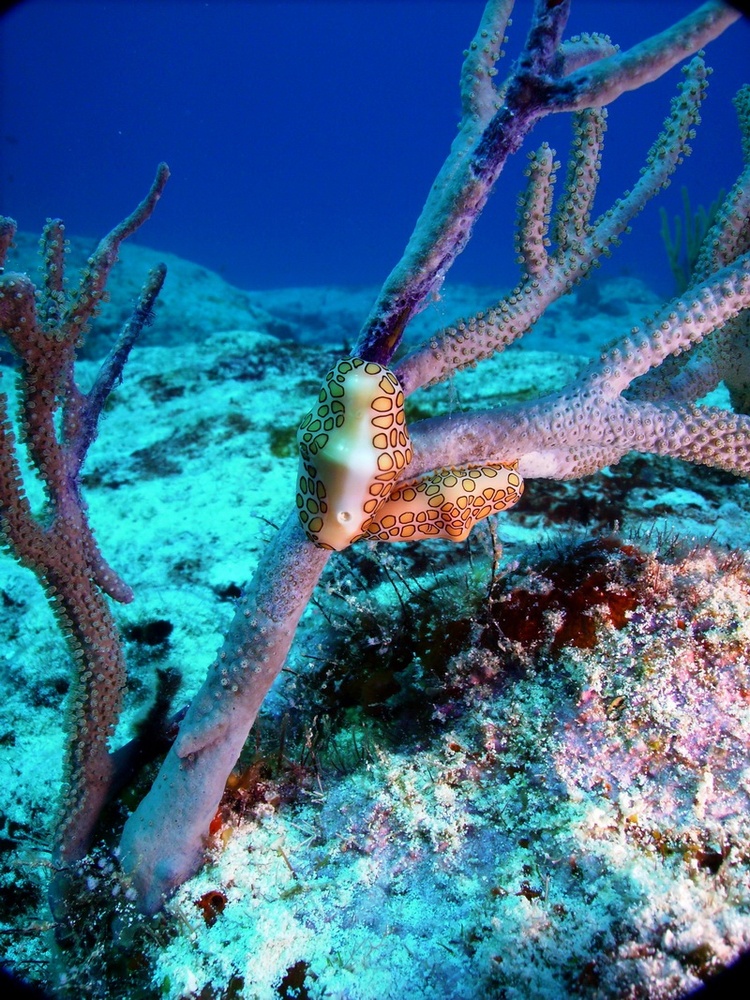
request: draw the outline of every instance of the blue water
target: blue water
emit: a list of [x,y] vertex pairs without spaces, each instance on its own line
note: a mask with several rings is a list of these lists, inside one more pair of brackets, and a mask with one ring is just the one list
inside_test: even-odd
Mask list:
[[[160,159],[169,162],[173,176],[153,218],[137,237],[140,242],[200,262],[241,287],[257,289],[290,285],[379,283],[397,260],[452,138],[459,115],[458,79],[463,50],[474,33],[483,6],[480,0],[457,2],[162,2],[27,0],[0,21],[0,212],[15,217],[22,229],[37,231],[49,215],[64,217],[71,233],[99,237],[124,216],[144,194]],[[730,96],[749,76],[750,22],[741,22],[708,48],[708,61],[715,69],[693,157],[685,163],[663,201],[672,213],[680,208],[679,186],[687,184],[696,202],[708,201],[738,174],[742,159]],[[676,68],[664,80],[618,100],[611,109],[599,206],[604,207],[636,178],[645,152],[658,131],[680,74]],[[512,228],[525,157],[521,154],[503,176],[469,247],[454,269],[453,280],[506,286],[515,280]],[[601,29],[625,48],[698,5],[680,0],[574,0],[569,33]],[[660,239],[658,209],[650,208],[608,267],[609,273],[644,274],[658,291],[670,291],[672,282]],[[569,132],[568,115],[544,119],[529,139],[529,149],[547,138],[562,157]],[[510,49],[524,37],[531,0],[518,0]]]

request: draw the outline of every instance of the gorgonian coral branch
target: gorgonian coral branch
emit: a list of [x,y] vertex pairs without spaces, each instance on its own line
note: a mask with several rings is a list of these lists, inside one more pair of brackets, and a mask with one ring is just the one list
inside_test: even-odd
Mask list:
[[495,65],[489,65],[501,52],[499,42],[507,24],[508,4],[493,2],[487,6],[482,26],[469,51],[461,81],[464,114],[449,155],[435,181],[402,258],[387,279],[359,337],[355,353],[363,359],[388,364],[410,319],[438,292],[453,261],[461,253],[492,188],[510,155],[516,152],[535,124],[549,113],[604,106],[625,91],[656,79],[683,59],[699,50],[741,15],[721,2],[710,2],[665,31],[624,52],[615,51],[600,39],[585,45],[579,40],[572,46],[561,41],[572,0],[536,0],[525,46],[507,79],[499,85],[494,82]]
[[[64,293],[64,229],[59,219],[47,223],[42,240],[44,275],[39,294],[28,276],[7,271],[0,278],[0,328],[17,358],[18,427],[32,465],[36,468],[46,497],[43,509],[35,514],[26,495],[17,454],[18,445],[8,411],[7,396],[0,392],[0,538],[21,563],[33,570],[42,585],[74,659],[76,669],[69,698],[63,788],[54,835],[53,859],[62,868],[50,891],[57,916],[65,896],[65,866],[86,854],[95,824],[110,787],[112,766],[108,743],[120,712],[125,679],[125,666],[119,633],[104,595],[126,602],[132,599],[132,590],[105,561],[93,535],[81,494],[79,474],[104,404],[121,371],[129,352],[148,317],[166,275],[163,265],[151,273],[128,324],[87,395],[75,382],[74,362],[83,331],[103,298],[105,284],[122,240],[146,222],[169,176],[165,165],[161,165],[145,201],[101,242],[70,301]],[[2,260],[16,230],[11,220],[0,220]]]
[[[463,117],[449,155],[434,184],[401,260],[390,274],[364,326],[355,351],[357,364],[387,365],[408,322],[439,289],[451,264],[462,250],[504,164],[539,119],[558,110],[593,107],[666,71],[684,56],[693,53],[732,22],[737,15],[717,2],[704,5],[695,16],[622,55],[605,39],[562,41],[571,0],[536,0],[526,45],[509,77],[498,85],[493,77],[512,3],[492,0],[466,57],[461,82]],[[195,699],[153,788],[125,825],[120,856],[145,911],[159,910],[168,894],[198,868],[203,858],[206,832],[222,794],[227,773],[235,761],[264,696],[283,665],[298,619],[329,556],[304,531],[294,510],[267,551],[240,602],[226,642]],[[530,266],[519,289],[484,326],[480,316],[472,327],[431,345],[396,371],[406,392],[491,353],[525,331],[546,305],[570,287],[600,253],[611,247],[645,200],[661,186],[685,150],[694,119],[688,110],[673,115],[674,131],[657,150],[641,182],[608,213],[592,223],[589,216],[593,192],[582,189],[563,201],[557,258],[536,242],[546,232],[548,195],[543,186],[551,179],[552,165],[545,153],[534,170],[538,190],[527,199],[529,210],[542,215],[526,226],[520,240]],[[485,453],[490,463],[507,461],[529,475],[583,475],[614,461],[641,441],[645,424],[636,405],[621,397],[612,400],[598,432],[586,437],[587,401],[572,386],[561,396],[488,414],[461,415],[414,425],[415,456],[396,487],[414,473],[473,462]],[[584,183],[593,186],[597,175],[599,118],[580,119],[579,165]],[[688,108],[696,108],[703,88],[701,63],[692,66],[681,99]],[[313,501],[320,497],[313,474],[302,498],[312,535],[318,527]],[[689,422],[686,414],[665,411],[662,427]],[[324,430],[333,413],[317,414]],[[691,435],[697,442],[700,432],[686,431],[685,452]],[[310,430],[309,448],[320,428]]]
[[[520,473],[528,478],[576,478],[617,462],[631,450],[668,455],[746,475],[750,474],[750,421],[714,408],[684,405],[712,386],[693,380],[691,396],[682,385],[679,395],[670,396],[664,383],[659,393],[638,392],[638,380],[659,369],[669,357],[680,356],[741,316],[746,319],[750,301],[750,251],[689,290],[685,298],[667,303],[641,330],[637,328],[561,390],[526,406],[473,414],[452,414],[450,420],[440,418],[419,422],[410,428],[414,454],[408,475],[416,476],[439,465],[466,465],[492,462],[517,464]],[[737,368],[740,352],[734,349],[734,363]],[[631,385],[636,391],[628,396]]]
[[549,227],[549,212],[554,183],[553,166],[554,152],[544,148],[532,159],[529,188],[521,204],[518,241],[519,259],[523,266],[522,280],[512,292],[493,307],[437,334],[431,341],[417,348],[394,368],[407,396],[420,386],[432,384],[507,347],[529,330],[550,304],[582,280],[603,254],[607,254],[645,204],[667,184],[678,163],[687,153],[706,88],[706,68],[702,59],[695,57],[688,66],[664,129],[647,154],[646,167],[631,190],[591,224],[588,218],[597,184],[603,127],[602,112],[582,112],[574,118],[574,149],[569,166],[566,190],[554,220],[554,234],[557,244],[554,253],[546,249]]
[[[734,408],[742,412],[750,412],[750,312],[743,310],[728,318],[712,335],[687,353],[668,358],[665,362],[652,370],[628,391],[631,399],[655,400],[667,398],[674,400],[693,401],[712,390],[722,381],[728,386]],[[673,311],[684,312],[688,301],[701,293],[703,283],[711,281],[713,275],[750,251],[750,85],[740,89],[735,99],[744,165],[742,172],[720,205],[713,223],[704,236],[692,273],[688,277],[691,285],[673,305]]]
[[611,102],[623,93],[638,88],[657,79],[669,69],[710,42],[742,15],[720,0],[711,0],[664,31],[644,40],[627,50],[613,54],[574,72],[553,84],[561,110],[576,110],[585,107],[601,107]]

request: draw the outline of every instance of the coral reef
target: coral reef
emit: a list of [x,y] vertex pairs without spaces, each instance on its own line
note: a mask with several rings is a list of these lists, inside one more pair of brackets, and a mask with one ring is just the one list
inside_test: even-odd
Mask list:
[[[48,890],[57,942],[55,984],[61,994],[191,997],[580,996],[678,997],[725,966],[748,944],[747,600],[748,486],[728,476],[750,473],[747,361],[750,167],[725,197],[695,259],[688,288],[585,366],[573,357],[542,359],[533,378],[517,341],[608,252],[689,151],[707,78],[703,60],[694,57],[640,179],[607,212],[593,216],[607,103],[699,50],[736,17],[722,3],[707,3],[671,29],[622,53],[599,35],[563,40],[570,0],[537,0],[525,48],[504,84],[494,80],[511,0],[491,0],[463,63],[460,130],[402,258],[382,287],[350,359],[322,345],[309,350],[251,331],[228,331],[193,349],[132,351],[132,390],[116,385],[164,278],[154,273],[120,339],[86,391],[80,337],[98,310],[120,242],[148,217],[167,177],[163,166],[144,204],[98,246],[73,297],[65,297],[61,223],[49,223],[42,240],[47,268],[39,294],[26,275],[3,274],[0,320],[18,358],[20,429],[41,483],[21,464],[12,423],[3,412],[0,493],[3,538],[22,564],[3,587],[2,624],[11,653],[0,737],[16,782],[3,803],[4,848],[25,871],[0,881],[6,899],[20,885],[9,926],[14,963],[27,970],[42,907],[31,845],[48,831],[49,753],[22,712],[32,702],[49,723],[70,686],[62,817],[50,830],[53,848]],[[545,144],[531,157],[516,237],[522,278],[513,292],[392,361],[408,323],[439,290],[509,156],[541,117],[560,110],[574,112],[574,139],[564,191],[555,192],[556,154]],[[360,541],[363,534],[399,540],[439,505],[445,534],[468,535],[456,524],[480,482],[483,491],[467,545],[380,547]],[[63,675],[64,649],[47,637],[25,651],[21,625],[45,620],[30,591],[29,567],[43,584],[79,668],[72,684]],[[100,515],[142,589],[142,603],[113,617],[103,593],[128,604],[134,594],[99,555],[92,527]],[[141,763],[140,785],[110,803],[116,768],[129,755]],[[223,517],[186,501],[185,477],[213,495],[220,468]],[[123,698],[123,649],[133,671],[120,733],[138,738],[113,755],[108,750]],[[299,435],[298,509],[289,512],[299,400],[318,395]],[[338,375],[373,374],[390,398],[366,392],[365,406]],[[173,745],[157,774],[145,758],[145,732]],[[750,156],[750,87],[736,98],[745,160]],[[321,462],[343,426],[343,470],[320,470]],[[95,435],[106,400],[114,418],[107,451]],[[130,488],[141,490],[142,533],[132,538]],[[183,716],[163,722],[174,692],[193,697]],[[252,545],[232,521],[249,510],[259,523]],[[491,512],[505,507],[505,565]],[[0,262],[4,263],[16,226],[0,223]],[[206,636],[224,639],[215,662],[206,662]],[[710,467],[700,478],[684,471],[676,458]],[[571,492],[563,481],[596,473],[598,479]],[[368,469],[357,469],[362,439],[373,447]],[[581,313],[596,312],[597,296],[579,295]],[[245,585],[248,548],[258,562],[255,577]],[[476,382],[464,371],[481,361],[486,373]],[[327,534],[329,510],[346,530]]]

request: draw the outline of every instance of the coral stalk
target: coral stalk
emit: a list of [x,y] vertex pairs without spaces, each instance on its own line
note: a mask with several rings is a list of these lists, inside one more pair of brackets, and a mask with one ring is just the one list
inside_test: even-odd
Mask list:
[[[473,225],[506,161],[540,118],[550,113],[598,107],[664,73],[720,33],[739,16],[721,3],[708,3],[670,29],[622,54],[601,37],[562,42],[571,0],[536,0],[525,48],[507,80],[498,87],[493,78],[512,1],[490,0],[465,60],[461,81],[463,116],[458,135],[432,189],[403,257],[386,281],[358,340],[357,357],[387,365],[409,321],[439,289],[450,266],[470,238]],[[156,783],[126,824],[121,844],[121,859],[145,912],[158,911],[168,894],[201,865],[209,823],[222,795],[227,771],[234,763],[266,693],[284,663],[300,615],[329,556],[302,535],[295,510],[273,542],[239,604],[229,636],[192,705]],[[436,341],[402,367],[408,390],[449,372],[495,350],[524,332],[547,304],[565,292],[615,240],[644,199],[663,185],[665,158],[677,160],[691,129],[690,113],[703,87],[697,63],[682,94],[687,110],[674,118],[676,133],[648,165],[644,184],[592,227],[588,220],[597,170],[600,119],[587,113],[578,123],[585,185],[569,190],[555,232],[562,256],[554,262],[541,243],[553,158],[542,152],[532,169],[535,188],[526,201],[533,216],[521,234],[528,269],[522,294],[506,306],[518,321],[497,323],[484,346],[479,345],[479,319],[449,338]],[[510,461],[526,462],[535,475],[583,475],[616,460],[641,440],[631,404],[617,396],[593,434],[585,436],[585,404],[571,429],[565,405],[578,406],[577,385],[558,399],[492,413],[417,426],[420,453],[404,475],[412,476],[417,467],[454,465],[459,451],[475,461],[482,450],[507,453]]]
[[[132,600],[132,590],[105,561],[93,536],[80,486],[80,472],[108,395],[118,379],[131,348],[150,315],[166,273],[162,264],[150,274],[129,322],[104,363],[91,390],[85,394],[75,382],[75,356],[87,328],[102,302],[107,278],[116,261],[120,244],[149,218],[169,176],[168,168],[162,164],[146,199],[101,242],[89,260],[76,292],[68,299],[63,286],[64,228],[59,219],[48,222],[43,235],[44,277],[39,293],[26,275],[8,271],[0,276],[0,327],[18,359],[19,426],[28,455],[43,483],[45,502],[42,511],[35,514],[26,495],[5,394],[0,394],[0,538],[20,563],[33,570],[42,585],[75,661],[75,674],[69,699],[62,791],[58,817],[53,833],[53,863],[61,870],[85,855],[112,780],[112,763],[108,744],[120,712],[125,679],[125,665],[119,634],[105,595],[123,603]],[[4,265],[15,229],[13,220],[0,220],[0,266]],[[53,909],[60,910],[65,873],[52,886]]]

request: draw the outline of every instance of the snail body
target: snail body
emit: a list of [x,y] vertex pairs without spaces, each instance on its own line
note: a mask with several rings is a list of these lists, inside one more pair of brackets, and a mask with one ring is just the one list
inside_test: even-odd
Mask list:
[[524,483],[514,466],[498,464],[436,470],[410,481],[400,481],[412,458],[412,448],[405,420],[403,391],[395,375],[385,367],[356,357],[340,361],[327,375],[316,404],[301,422],[297,437],[300,458],[296,501],[301,524],[308,537],[318,546],[339,551],[361,538],[391,541],[411,541],[440,537],[462,542],[478,521],[518,502]]
[[388,495],[395,480],[411,461],[412,450],[405,422],[403,391],[395,376],[383,366],[356,358],[341,360],[328,374],[318,396],[318,402],[302,421],[297,436],[300,459],[297,495],[297,506],[303,529],[316,544],[336,550],[345,548],[362,533],[363,525]]

